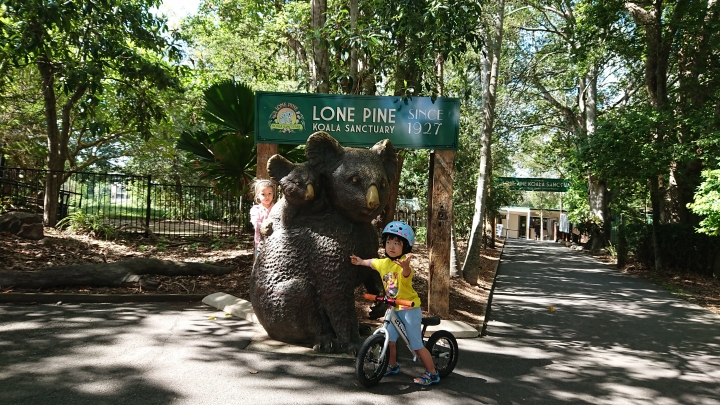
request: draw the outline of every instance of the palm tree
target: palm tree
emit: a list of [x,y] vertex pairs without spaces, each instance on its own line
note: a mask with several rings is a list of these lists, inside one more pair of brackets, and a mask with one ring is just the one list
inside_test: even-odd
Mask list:
[[[240,208],[242,212],[242,198],[248,194],[250,185],[255,179],[257,156],[254,135],[255,93],[248,85],[231,80],[227,80],[210,86],[204,93],[205,105],[202,116],[206,123],[215,130],[210,133],[203,131],[183,131],[179,138],[175,148],[188,152],[194,160],[201,179],[208,180],[219,190],[228,191],[240,198]],[[279,153],[291,161],[296,162],[304,158],[303,150],[295,145],[279,145]]]

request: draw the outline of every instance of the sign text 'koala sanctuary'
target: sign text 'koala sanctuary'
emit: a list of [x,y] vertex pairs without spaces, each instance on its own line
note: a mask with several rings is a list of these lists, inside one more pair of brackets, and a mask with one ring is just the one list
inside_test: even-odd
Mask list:
[[408,97],[395,96],[391,97],[298,93],[256,92],[255,139],[256,143],[304,144],[310,135],[318,131],[327,132],[344,146],[369,147],[383,139],[389,139],[396,148],[457,150],[460,112],[460,100],[455,98]]

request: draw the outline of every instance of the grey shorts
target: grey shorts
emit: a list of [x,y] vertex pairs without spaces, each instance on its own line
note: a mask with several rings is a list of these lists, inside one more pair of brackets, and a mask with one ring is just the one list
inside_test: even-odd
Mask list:
[[[421,349],[424,346],[421,335],[422,331],[422,312],[420,307],[396,311],[395,312],[396,314],[405,326],[407,332],[410,345],[413,351]],[[389,336],[389,340],[393,342],[397,341],[399,334],[395,327],[389,327],[388,330]]]

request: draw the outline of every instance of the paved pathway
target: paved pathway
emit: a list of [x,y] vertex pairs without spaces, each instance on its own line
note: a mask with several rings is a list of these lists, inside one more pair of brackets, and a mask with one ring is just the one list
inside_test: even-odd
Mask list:
[[720,316],[682,300],[643,280],[621,274],[584,253],[572,251],[551,242],[512,240],[506,244],[499,269],[487,337],[475,341],[473,356],[480,356],[478,374],[487,379],[488,396],[502,403],[569,404],[720,404]]
[[249,350],[246,345],[261,332],[253,323],[225,315],[206,305],[136,303],[126,304],[0,305],[0,404],[26,405],[101,404],[339,404],[443,404],[720,404],[720,317],[678,299],[644,281],[621,275],[587,256],[548,242],[510,241],[505,247],[492,307],[492,317],[486,338],[459,339],[461,357],[455,372],[439,384],[425,389],[410,383],[422,368],[410,362],[403,351],[401,376],[387,378],[371,391],[358,386],[355,380],[353,358],[316,357]]

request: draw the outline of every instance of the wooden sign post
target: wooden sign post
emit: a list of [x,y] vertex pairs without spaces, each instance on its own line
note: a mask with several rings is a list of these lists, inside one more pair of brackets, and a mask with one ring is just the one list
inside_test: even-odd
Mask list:
[[257,158],[256,177],[259,179],[270,179],[267,167],[267,162],[269,158],[278,153],[278,144],[257,143]]
[[431,170],[432,176],[430,180],[429,199],[430,203],[427,234],[429,250],[429,264],[428,311],[432,314],[444,317],[449,315],[450,260],[451,240],[451,225],[453,221],[453,206],[452,202],[453,190],[454,166],[455,150],[437,150],[432,153],[436,156],[430,161],[433,166]]

